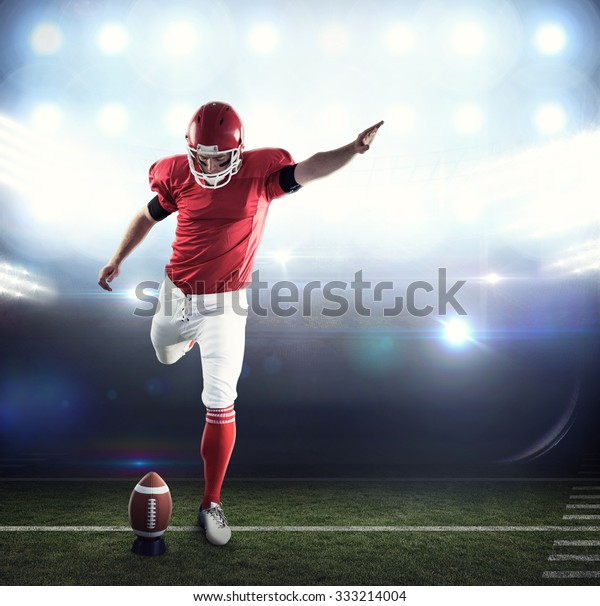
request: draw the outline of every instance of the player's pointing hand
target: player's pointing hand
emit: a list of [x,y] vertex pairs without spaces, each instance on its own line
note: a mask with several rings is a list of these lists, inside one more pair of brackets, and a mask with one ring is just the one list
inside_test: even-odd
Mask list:
[[381,121],[376,124],[362,132],[358,136],[354,143],[355,149],[356,152],[361,154],[368,151],[376,135],[378,130],[384,123],[384,121]]

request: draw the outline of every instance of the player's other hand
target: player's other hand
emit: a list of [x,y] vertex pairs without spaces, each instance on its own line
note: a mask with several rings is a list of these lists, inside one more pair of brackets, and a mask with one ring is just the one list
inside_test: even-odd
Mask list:
[[381,121],[367,129],[358,135],[358,136],[354,143],[354,147],[356,152],[362,154],[369,150],[372,143],[376,135],[378,130],[384,123],[384,121]]
[[110,282],[119,275],[119,266],[116,264],[110,263],[103,267],[100,271],[98,279],[98,283],[101,288],[108,291],[112,291],[112,289],[109,285]]

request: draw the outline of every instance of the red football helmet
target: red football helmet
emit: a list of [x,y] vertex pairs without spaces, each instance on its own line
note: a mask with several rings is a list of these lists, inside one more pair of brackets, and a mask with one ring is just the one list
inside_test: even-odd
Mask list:
[[[242,154],[244,134],[243,124],[239,116],[230,105],[220,102],[209,102],[198,109],[189,124],[186,136],[189,165],[197,183],[205,188],[215,189],[225,186],[239,170],[242,162]],[[201,159],[224,156],[230,153],[230,158],[225,169],[210,173],[204,171]]]

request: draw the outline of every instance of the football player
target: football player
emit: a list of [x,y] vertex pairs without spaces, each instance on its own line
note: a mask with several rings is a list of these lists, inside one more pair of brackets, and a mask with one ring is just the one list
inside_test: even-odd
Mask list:
[[243,359],[247,310],[246,290],[251,281],[252,268],[271,202],[343,167],[355,156],[369,150],[382,121],[361,132],[351,143],[337,149],[318,153],[297,164],[284,149],[269,148],[244,151],[244,129],[241,119],[230,104],[211,102],[201,106],[190,121],[186,135],[187,153],[158,160],[149,170],[150,187],[157,194],[133,219],[111,260],[100,270],[98,284],[105,290],[111,291],[110,283],[119,275],[122,262],[157,223],[177,212],[177,224],[173,251],[159,295],[159,304],[152,321],[151,338],[158,360],[164,364],[174,364],[198,342],[201,358],[203,381],[202,400],[207,412],[201,444],[205,483],[204,496],[198,512],[198,521],[212,544],[225,545],[232,535],[221,506],[221,490],[236,438],[234,401]]

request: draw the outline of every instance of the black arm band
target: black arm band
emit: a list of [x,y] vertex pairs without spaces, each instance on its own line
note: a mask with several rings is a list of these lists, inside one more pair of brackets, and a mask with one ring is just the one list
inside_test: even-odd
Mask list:
[[148,209],[151,216],[155,221],[160,221],[168,217],[171,213],[165,210],[159,202],[159,198],[157,194],[148,204]]
[[279,175],[279,184],[282,190],[286,193],[292,193],[300,189],[301,185],[296,182],[294,175],[296,165],[285,166],[280,172]]

